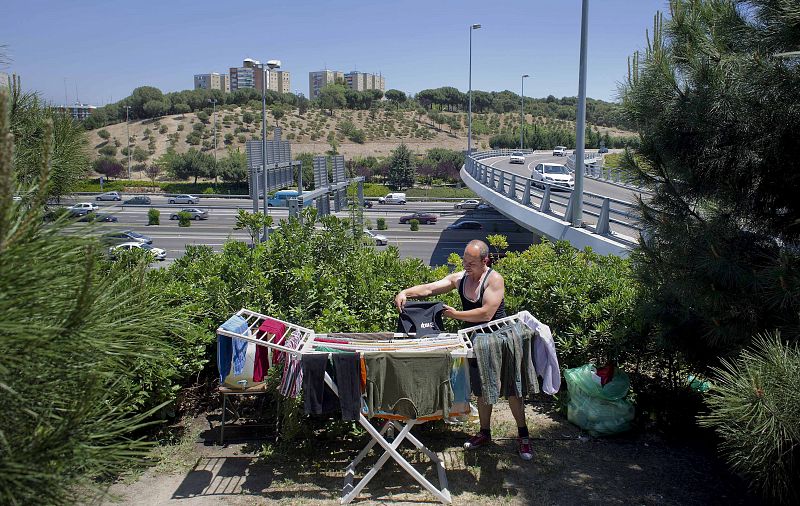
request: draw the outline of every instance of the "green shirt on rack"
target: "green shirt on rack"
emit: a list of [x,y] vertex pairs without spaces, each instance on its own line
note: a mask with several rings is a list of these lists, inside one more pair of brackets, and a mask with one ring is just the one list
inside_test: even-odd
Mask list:
[[406,352],[392,353],[368,353],[364,355],[367,372],[366,395],[369,417],[380,413],[398,415],[411,419],[434,415],[440,410],[447,417],[453,400],[453,391],[450,383],[451,357],[450,352],[417,353]]

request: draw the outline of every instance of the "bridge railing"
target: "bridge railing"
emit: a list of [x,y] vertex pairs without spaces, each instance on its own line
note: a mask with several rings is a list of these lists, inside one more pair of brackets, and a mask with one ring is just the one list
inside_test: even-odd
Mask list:
[[[585,153],[584,171],[584,175],[593,179],[616,184],[622,186],[633,189],[640,189],[627,172],[618,167],[604,167],[604,158],[602,154],[590,153]],[[573,152],[566,160],[565,165],[571,171],[575,172],[575,156]]]
[[569,189],[527,177],[483,163],[482,159],[509,155],[511,150],[497,150],[475,153],[466,159],[465,170],[476,180],[488,188],[525,206],[530,207],[542,213],[557,217],[565,221],[569,221],[568,217],[571,213],[571,207],[577,204],[576,198],[582,198],[584,221],[593,226],[591,230],[595,233],[603,235],[612,235],[612,224],[616,238],[630,242],[636,242],[641,231],[639,224],[639,209],[637,204],[585,191],[580,195]]

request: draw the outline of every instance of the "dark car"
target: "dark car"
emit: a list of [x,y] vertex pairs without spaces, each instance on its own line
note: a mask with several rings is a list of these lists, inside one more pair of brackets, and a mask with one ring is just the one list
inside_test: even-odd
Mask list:
[[152,238],[149,237],[130,230],[113,232],[103,235],[104,241],[112,243],[138,242],[148,244],[152,244]]
[[601,146],[598,151],[598,153],[603,154],[608,153],[609,150],[608,149],[606,146]]
[[124,201],[124,204],[141,205],[150,205],[151,201],[150,197],[146,196],[136,196]]
[[414,219],[418,220],[420,224],[435,224],[439,218],[436,215],[428,213],[418,213],[420,212],[400,217],[399,223],[404,224],[410,222],[410,220]]
[[454,223],[445,228],[447,230],[482,230],[483,228],[482,224],[476,221],[463,221]]
[[90,221],[99,222],[117,222],[118,218],[117,217],[107,213],[89,213],[82,216],[78,221],[83,222],[92,222]]

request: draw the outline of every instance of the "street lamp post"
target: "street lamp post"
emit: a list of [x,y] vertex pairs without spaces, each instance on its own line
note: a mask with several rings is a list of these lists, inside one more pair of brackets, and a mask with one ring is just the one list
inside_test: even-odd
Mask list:
[[523,74],[521,77],[521,122],[520,126],[521,130],[520,135],[520,150],[524,149],[523,148],[524,128],[525,124],[524,115],[524,79],[530,76],[527,74]]
[[579,228],[582,224],[582,199],[584,176],[585,123],[586,117],[586,90],[587,68],[588,24],[588,0],[582,0],[581,42],[580,49],[580,59],[578,105],[576,127],[575,174],[574,196],[575,201],[570,219],[572,226]]
[[471,145],[472,117],[471,119],[472,107],[471,73],[472,67],[472,31],[481,28],[481,24],[471,24],[469,31],[469,89],[468,96],[469,94],[468,103],[469,101],[468,110],[468,145],[467,156],[470,156],[471,152]]
[[214,159],[214,167],[215,183],[217,180],[217,140],[216,133],[217,135],[216,125],[217,127],[216,118],[216,112],[215,112],[217,100],[214,98],[207,100],[213,104],[213,133],[214,141],[213,145]]
[[[263,175],[262,182],[264,198],[263,207],[265,216],[269,216],[268,209],[267,180],[266,153],[266,137],[267,133],[266,122],[266,98],[267,76],[267,69],[271,70],[276,68],[280,68],[281,64],[280,60],[269,60],[266,64],[262,64],[262,153],[262,173]],[[263,233],[263,238],[265,242],[268,237],[268,227],[264,222]]]
[[127,156],[128,160],[127,169],[127,174],[129,181],[131,178],[131,155],[130,144],[129,121],[129,114],[130,106],[124,106],[126,109],[126,125],[127,147]]

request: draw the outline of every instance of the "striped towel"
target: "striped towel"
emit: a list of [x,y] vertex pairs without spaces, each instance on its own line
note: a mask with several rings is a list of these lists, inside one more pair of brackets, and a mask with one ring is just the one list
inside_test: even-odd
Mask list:
[[476,333],[473,338],[473,348],[478,365],[481,382],[482,395],[486,404],[494,404],[498,401],[500,394],[500,377],[502,365],[503,353],[503,341],[497,338],[496,333]]
[[[279,389],[279,392],[286,397],[297,398],[301,389],[303,376],[301,363],[300,359],[297,355],[285,353],[281,357],[284,366],[283,373]],[[286,347],[297,350],[300,346],[301,342],[301,334],[299,330],[294,330],[289,338],[284,344]]]

